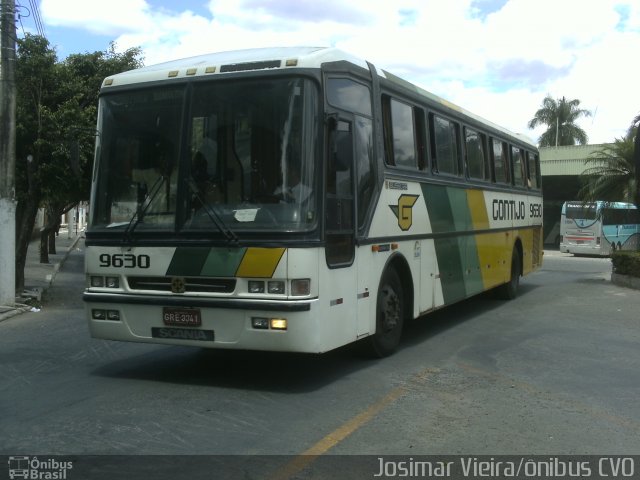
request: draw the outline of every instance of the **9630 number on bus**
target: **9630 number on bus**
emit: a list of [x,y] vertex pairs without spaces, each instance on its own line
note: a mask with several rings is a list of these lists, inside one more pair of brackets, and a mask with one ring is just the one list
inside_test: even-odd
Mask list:
[[109,267],[120,268],[135,268],[146,269],[150,268],[150,256],[145,254],[138,255],[130,254],[105,254],[99,254],[100,267],[109,268]]

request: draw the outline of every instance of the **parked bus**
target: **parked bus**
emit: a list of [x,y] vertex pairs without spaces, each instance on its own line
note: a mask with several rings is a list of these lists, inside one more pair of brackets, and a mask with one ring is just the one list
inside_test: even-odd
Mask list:
[[637,250],[640,236],[640,215],[635,205],[630,203],[601,201],[589,203],[575,201],[564,203],[561,215],[561,236],[560,251],[564,253],[607,256],[617,250]]
[[101,89],[89,227],[86,234],[86,307],[91,334],[96,338],[218,348],[322,353],[359,340],[381,357],[396,350],[405,321],[495,287],[503,297],[515,298],[520,277],[537,269],[542,263],[542,205],[538,151],[531,141],[484,120],[369,63],[332,48],[277,48],[218,53],[146,67],[105,78]]

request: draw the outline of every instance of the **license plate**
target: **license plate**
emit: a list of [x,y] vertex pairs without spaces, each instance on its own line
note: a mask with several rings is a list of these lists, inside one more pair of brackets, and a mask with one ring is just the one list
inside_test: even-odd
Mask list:
[[192,326],[194,327],[201,326],[202,323],[200,309],[192,308],[181,308],[163,307],[163,324],[169,326]]
[[161,327],[152,327],[152,337],[155,338],[177,340],[187,340],[210,341],[214,341],[215,338],[213,330],[206,330],[183,328]]

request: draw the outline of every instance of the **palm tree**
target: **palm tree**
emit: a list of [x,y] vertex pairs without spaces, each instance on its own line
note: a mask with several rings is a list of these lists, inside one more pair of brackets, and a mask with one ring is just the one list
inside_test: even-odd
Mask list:
[[594,152],[585,162],[592,165],[581,174],[583,185],[578,193],[578,197],[584,201],[589,202],[598,200],[634,202],[637,182],[635,177],[636,167],[634,163],[634,140],[638,128],[632,125],[624,137],[615,139],[614,143],[608,145]]
[[549,128],[540,136],[539,143],[540,146],[556,146],[582,144],[586,144],[588,140],[587,133],[574,122],[582,116],[592,116],[590,111],[579,108],[580,102],[578,99],[568,100],[563,96],[561,99],[555,100],[548,94],[544,99],[541,107],[535,114],[534,118],[529,121],[528,126],[532,129],[540,125],[545,125]]

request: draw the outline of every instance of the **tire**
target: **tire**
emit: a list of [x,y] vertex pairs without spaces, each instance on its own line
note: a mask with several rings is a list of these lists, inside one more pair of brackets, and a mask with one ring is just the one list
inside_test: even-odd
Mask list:
[[519,280],[521,275],[520,262],[520,257],[517,249],[515,247],[512,254],[511,267],[511,276],[509,281],[501,286],[497,287],[496,292],[498,298],[506,300],[511,300],[517,297],[519,285]]
[[404,305],[404,296],[400,279],[395,269],[391,268],[386,270],[381,280],[377,295],[376,310],[376,333],[366,339],[367,353],[375,357],[381,358],[389,355],[396,351],[399,345],[403,327],[405,314]]

